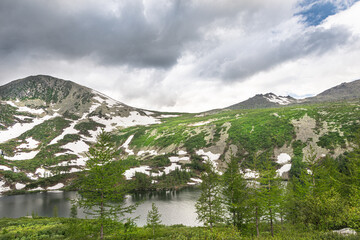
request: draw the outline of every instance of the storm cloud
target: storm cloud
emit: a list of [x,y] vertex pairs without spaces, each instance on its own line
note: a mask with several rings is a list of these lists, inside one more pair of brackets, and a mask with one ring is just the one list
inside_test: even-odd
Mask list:
[[[325,68],[336,69],[331,65],[315,68],[311,62],[323,60],[324,63],[340,56],[352,63],[356,64],[355,54],[359,48],[356,16],[360,8],[356,0],[339,1],[335,0],[323,0],[319,1],[307,0],[275,0],[271,1],[255,0],[234,1],[228,0],[219,1],[215,0],[129,0],[113,1],[79,0],[75,1],[49,0],[2,0],[0,4],[0,84],[29,75],[46,74],[75,81],[83,85],[94,88],[130,105],[160,110],[191,111],[203,110],[230,105],[239,100],[244,100],[252,94],[278,90],[280,94],[292,94],[284,89],[289,81],[295,83],[300,81],[306,85],[299,74],[293,74],[300,69],[292,65],[300,61],[309,63],[312,67],[306,77],[310,75],[319,76]],[[312,94],[303,89],[296,91],[293,95]],[[352,77],[358,74],[353,71],[347,71],[343,76]],[[192,102],[205,102],[201,106]],[[284,68],[292,68],[286,72]]]

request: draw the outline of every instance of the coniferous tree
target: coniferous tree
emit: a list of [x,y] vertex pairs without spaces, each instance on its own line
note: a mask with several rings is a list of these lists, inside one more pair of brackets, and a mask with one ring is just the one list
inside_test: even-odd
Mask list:
[[241,229],[244,225],[248,219],[249,209],[247,205],[249,199],[248,192],[247,183],[243,176],[240,172],[238,161],[236,158],[232,157],[230,161],[227,166],[227,168],[223,175],[223,181],[224,185],[223,189],[224,203],[229,213],[229,222],[239,229]]
[[158,210],[158,209],[155,204],[156,203],[152,203],[152,209],[148,212],[147,219],[147,226],[152,228],[153,236],[154,239],[155,235],[155,229],[160,225],[162,221],[161,220],[161,215]]
[[[128,191],[124,183],[124,178],[123,174],[125,170],[119,163],[115,168],[113,165],[115,154],[115,148],[110,134],[103,131],[97,136],[97,143],[89,149],[88,160],[86,163],[86,175],[80,180],[79,189],[80,197],[77,201],[78,206],[84,208],[87,214],[93,215],[98,221],[100,229],[100,238],[104,239],[104,227],[109,224],[114,220],[128,212],[134,210],[135,206],[124,207],[123,200],[125,195]],[[116,202],[116,204],[111,203]]]
[[281,178],[277,174],[275,169],[270,160],[265,162],[265,167],[260,173],[260,177],[259,179],[260,183],[262,203],[263,205],[262,207],[264,211],[263,215],[264,219],[268,220],[270,224],[271,235],[274,236],[274,221],[279,211],[279,207],[281,206],[282,196]]
[[196,206],[197,219],[201,222],[203,222],[205,226],[209,226],[211,229],[215,225],[224,222],[224,208],[222,200],[221,192],[221,183],[219,174],[216,171],[214,167],[210,161],[207,161],[204,166],[206,170],[201,174],[201,178],[202,182],[200,186],[201,192],[200,196],[196,203],[195,208]]
[[72,204],[70,211],[70,217],[73,218],[77,218],[77,208],[75,204]]

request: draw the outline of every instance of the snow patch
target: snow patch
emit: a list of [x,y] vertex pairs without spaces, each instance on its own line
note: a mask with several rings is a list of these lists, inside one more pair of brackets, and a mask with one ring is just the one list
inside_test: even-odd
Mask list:
[[259,178],[259,173],[250,169],[245,169],[244,178],[247,179],[254,179]]
[[2,165],[0,165],[0,170],[7,171],[12,171],[12,169],[6,166]]
[[170,162],[175,163],[175,162],[179,162],[181,160],[186,161],[190,160],[190,158],[186,156],[182,157],[172,156],[173,157],[169,157]]
[[34,114],[41,114],[46,112],[42,109],[34,109],[24,106],[26,107],[18,107],[18,110],[16,111],[23,112],[28,112]]
[[67,151],[65,152],[63,152],[54,154],[56,157],[64,155],[73,154],[71,152]]
[[51,187],[48,187],[47,190],[57,190],[64,187],[64,184],[63,183],[59,183]]
[[56,113],[53,115],[49,115],[45,116],[42,118],[38,118],[34,119],[34,121],[30,123],[17,123],[6,130],[2,131],[0,131],[0,143],[3,143],[11,139],[15,138],[19,136],[27,131],[31,130],[34,127],[52,118],[54,118],[61,115],[58,114]]
[[177,163],[172,163],[170,166],[166,167],[165,167],[163,172],[166,174],[169,174],[170,172],[175,170],[176,169],[181,169],[181,165],[175,164]]
[[15,187],[17,190],[23,189],[26,185],[27,184],[17,183],[16,182]]
[[50,170],[45,169],[41,167],[42,168],[37,168],[35,172],[35,175],[37,175],[41,178],[44,178],[53,176],[53,175]]
[[134,177],[136,172],[144,173],[145,174],[150,175],[150,170],[152,169],[148,166],[141,166],[139,167],[131,168],[127,170],[126,170],[124,174],[127,180],[129,180],[133,177]]
[[10,187],[7,187],[3,186],[7,183],[5,181],[1,180],[0,183],[0,193],[3,192],[11,190]]
[[129,154],[130,155],[134,155],[134,154],[133,150],[129,149],[129,145],[134,136],[135,135],[131,135],[124,143],[122,146],[125,150],[125,152]]
[[163,118],[177,117],[181,115],[179,115],[161,115],[158,117]]
[[38,146],[40,142],[39,142],[31,137],[24,140],[28,143],[24,143],[18,146],[17,148],[26,149],[33,149],[38,147],[36,146]]
[[178,155],[186,155],[187,153],[187,152],[183,150],[179,150],[181,151],[178,151]]
[[25,160],[32,159],[41,151],[32,151],[30,152],[23,152],[17,153],[12,157],[5,156],[4,158],[8,160],[13,160],[11,161],[18,160]]
[[279,177],[280,177],[284,174],[283,173],[289,172],[291,168],[292,164],[287,164],[283,165],[280,169],[276,170],[276,171]]
[[62,133],[51,141],[49,145],[55,144],[59,141],[63,139],[65,135],[70,134],[77,134],[79,131],[74,128],[75,126],[78,122],[79,121],[74,121],[70,126],[64,129]]
[[199,122],[187,125],[190,126],[200,126],[205,125],[209,123],[211,123],[211,121],[202,121],[204,122]]
[[67,144],[61,147],[64,149],[67,149],[75,153],[75,154],[79,154],[85,152],[87,152],[89,150],[89,146],[84,142],[80,140],[81,141],[72,142]]
[[18,108],[18,106],[16,104],[11,101],[5,101],[5,103],[11,106]]
[[20,115],[15,115],[13,116],[21,120],[30,119],[34,119],[32,117]]
[[148,115],[153,115],[155,113],[153,112],[143,110],[144,113]]
[[285,164],[289,162],[290,162],[291,158],[289,154],[285,153],[281,153],[277,158],[277,161],[275,161],[279,164]]
[[202,183],[202,180],[198,178],[190,178],[191,181],[198,183]]
[[210,151],[206,152],[202,149],[201,149],[197,151],[196,150],[196,154],[200,156],[203,156],[201,157],[205,160],[208,160],[212,162],[213,166],[216,167],[217,165],[218,164],[214,161],[218,160],[221,154],[214,154],[211,152]]
[[138,152],[137,155],[138,156],[144,155],[147,154],[152,156],[157,155],[158,155],[157,151],[155,150],[144,150],[146,151],[142,150]]
[[101,103],[106,102],[106,103],[109,107],[113,107],[115,105],[122,105],[122,103],[109,97],[104,94],[101,93],[94,90],[93,89],[93,93],[98,95],[99,96],[94,96],[93,99],[94,99]]
[[286,105],[291,103],[287,97],[277,96],[273,94],[269,94],[269,95],[263,97],[266,99],[270,102],[277,103],[281,105]]
[[36,174],[30,173],[26,173],[27,177],[31,179],[32,180],[38,180],[38,176],[34,175]]
[[158,124],[160,123],[159,119],[157,119],[153,117],[140,115],[140,113],[135,111],[132,111],[128,117],[123,117],[119,116],[113,117],[110,119],[105,120],[107,119],[100,118],[97,116],[93,116],[90,118],[94,121],[105,125],[105,131],[109,132],[117,128],[118,127],[129,127],[139,125],[143,125]]

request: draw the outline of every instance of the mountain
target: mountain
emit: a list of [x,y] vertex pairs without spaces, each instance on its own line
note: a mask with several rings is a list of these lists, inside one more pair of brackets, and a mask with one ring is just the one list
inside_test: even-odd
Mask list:
[[232,105],[224,109],[250,109],[265,108],[269,108],[283,106],[298,102],[296,100],[290,96],[277,96],[276,94],[272,93],[268,93],[266,94],[258,94],[251,98],[242,102]]
[[111,133],[118,152],[115,160],[120,160],[128,169],[123,176],[130,181],[139,181],[134,177],[136,172],[140,172],[139,179],[146,180],[145,188],[165,188],[198,184],[203,160],[210,160],[219,171],[224,171],[231,157],[236,157],[245,177],[249,179],[255,179],[258,173],[253,170],[255,154],[260,163],[272,160],[280,177],[288,178],[290,169],[300,165],[292,163],[306,160],[311,150],[319,158],[324,156],[339,157],[347,151],[351,151],[356,134],[360,129],[360,104],[359,99],[344,100],[344,96],[357,95],[353,90],[359,82],[343,84],[318,95],[325,96],[333,101],[314,101],[302,102],[289,97],[281,97],[271,93],[258,95],[240,104],[227,109],[195,114],[185,113],[163,113],[135,108],[127,105],[89,88],[67,81],[48,76],[40,75],[17,80],[0,87],[0,192],[13,191],[36,191],[61,189],[71,186],[84,169],[87,159],[86,152],[96,141],[97,134],[103,129]]
[[230,106],[223,109],[249,109],[270,108],[281,107],[285,105],[300,104],[307,103],[326,102],[346,100],[356,99],[360,98],[360,80],[356,80],[348,83],[343,83],[327,90],[313,97],[309,97],[304,99],[296,99],[290,96],[278,96],[273,93],[262,94],[258,94],[253,97],[239,103]]
[[312,97],[305,99],[305,101],[310,102],[318,102],[335,101],[344,100],[355,99],[360,98],[360,80],[356,80],[348,83],[343,83],[327,90],[319,94],[314,97]]

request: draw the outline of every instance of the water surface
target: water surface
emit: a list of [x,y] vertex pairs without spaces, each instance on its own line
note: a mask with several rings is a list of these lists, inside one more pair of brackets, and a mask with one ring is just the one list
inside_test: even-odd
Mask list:
[[[131,204],[139,202],[142,202],[136,210],[131,216],[133,217],[140,216],[136,221],[137,225],[142,226],[146,223],[146,216],[151,207],[153,201],[158,208],[161,215],[162,222],[167,225],[180,224],[191,226],[196,226],[200,225],[196,220],[195,203],[201,193],[198,188],[186,188],[175,191],[165,191],[141,193],[128,195],[126,199],[126,204]],[[40,216],[52,217],[54,213],[54,208],[57,208],[58,216],[61,217],[69,217],[71,205],[70,199],[75,199],[77,196],[77,192],[62,192],[54,192],[32,193],[20,195],[8,196],[4,196],[0,197],[0,217],[5,217],[16,218],[28,215],[34,213]],[[78,218],[85,218],[86,214],[80,209],[78,209]]]

